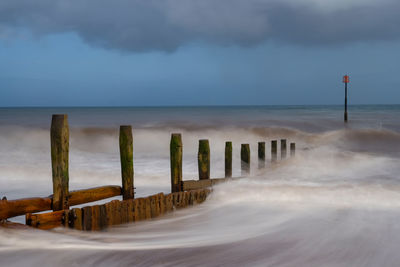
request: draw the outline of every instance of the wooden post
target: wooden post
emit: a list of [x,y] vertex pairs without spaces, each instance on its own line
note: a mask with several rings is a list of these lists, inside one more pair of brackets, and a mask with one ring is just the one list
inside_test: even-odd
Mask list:
[[231,141],[227,141],[225,144],[225,177],[228,178],[232,177],[232,143]]
[[92,223],[91,230],[96,231],[97,231],[101,229],[100,224],[100,207],[99,205],[96,205],[92,206]]
[[287,146],[286,139],[281,139],[281,159],[285,159],[286,158],[287,150]]
[[123,200],[132,199],[134,198],[134,180],[133,157],[133,147],[132,126],[120,126],[120,134],[119,138],[120,154],[121,165],[122,183],[122,190]]
[[250,148],[249,144],[242,144],[241,147],[241,164],[242,176],[248,175],[250,172]]
[[293,157],[295,156],[295,151],[296,147],[295,143],[290,143],[290,156]]
[[277,140],[272,140],[271,143],[271,162],[273,163],[277,161]]
[[210,152],[209,141],[205,139],[201,140],[199,140],[198,159],[198,164],[199,180],[210,179]]
[[69,188],[69,173],[68,169],[69,143],[69,134],[68,119],[67,115],[52,115],[51,134],[51,150],[52,170],[53,192],[53,198],[52,207],[53,211],[63,210],[69,208],[68,198]]
[[181,134],[177,133],[175,133],[171,135],[170,149],[170,157],[171,179],[171,192],[177,192],[181,191],[182,173],[182,145]]
[[260,169],[265,167],[265,142],[258,142],[258,166]]

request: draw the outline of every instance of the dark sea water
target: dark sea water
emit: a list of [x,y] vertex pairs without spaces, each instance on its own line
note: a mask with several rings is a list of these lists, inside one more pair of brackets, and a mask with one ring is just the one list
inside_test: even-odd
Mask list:
[[[36,196],[46,196],[52,193],[49,131],[52,114],[68,113],[70,128],[70,190],[113,184],[121,185],[118,139],[119,125],[133,125],[135,182],[138,197],[160,192],[170,193],[169,144],[171,132],[181,132],[183,138],[184,180],[197,179],[197,148],[199,139],[209,139],[211,148],[211,177],[224,177],[224,141],[233,141],[233,176],[240,176],[240,143],[250,143],[252,170],[249,177],[217,186],[204,204],[179,211],[149,222],[124,225],[96,233],[78,232],[62,228],[49,231],[0,229],[0,266],[399,266],[400,260],[400,137],[400,105],[350,106],[349,123],[343,124],[343,111],[341,106],[286,106],[98,108],[0,108],[0,197],[5,196],[9,199]],[[275,166],[270,165],[270,141],[283,138],[296,143],[296,157],[281,162]],[[260,140],[266,142],[267,169],[257,170],[257,144]],[[13,221],[24,222],[24,217],[16,217]]]

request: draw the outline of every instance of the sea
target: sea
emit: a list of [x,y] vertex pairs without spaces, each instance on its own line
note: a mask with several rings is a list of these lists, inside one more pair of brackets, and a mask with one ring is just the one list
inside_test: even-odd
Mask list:
[[[170,191],[169,143],[172,133],[181,133],[183,144],[183,180],[198,179],[197,159],[198,139],[209,139],[211,154],[211,178],[224,178],[224,150],[226,141],[233,142],[233,177],[240,177],[240,146],[245,143],[251,146],[251,170],[248,176],[215,186],[206,202],[186,209],[181,209],[153,220],[116,226],[100,232],[83,232],[62,228],[47,231],[32,229],[7,229],[0,227],[0,266],[256,266],[314,267],[329,266],[400,266],[400,105],[354,105],[349,107],[349,122],[343,123],[343,106],[212,106],[190,107],[104,107],[0,108],[0,197],[6,196],[8,200],[29,197],[44,197],[52,194],[50,142],[50,127],[52,114],[67,114],[70,128],[69,184],[70,190],[75,190],[106,185],[121,185],[121,175],[118,138],[120,125],[132,125],[133,133],[135,185],[137,197]],[[271,141],[282,139],[296,143],[296,155],[271,164]],[[258,142],[266,142],[266,167],[259,170],[257,152]],[[24,224],[24,216],[9,219]]]

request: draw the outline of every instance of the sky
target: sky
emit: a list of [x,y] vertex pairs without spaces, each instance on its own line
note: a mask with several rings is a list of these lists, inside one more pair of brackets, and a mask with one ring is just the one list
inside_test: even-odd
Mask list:
[[350,74],[349,104],[400,104],[400,1],[396,0],[115,0],[0,0],[0,107],[29,106],[160,106],[193,105],[293,105],[343,104],[344,87],[341,81],[344,74]]

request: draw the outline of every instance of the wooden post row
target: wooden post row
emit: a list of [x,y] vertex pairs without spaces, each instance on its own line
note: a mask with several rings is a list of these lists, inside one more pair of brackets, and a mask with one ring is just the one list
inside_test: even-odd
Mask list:
[[242,144],[241,147],[241,166],[242,176],[248,175],[250,172],[250,148],[249,144]]
[[69,208],[68,198],[69,190],[69,172],[68,168],[69,146],[69,132],[68,119],[67,115],[53,115],[52,118],[51,129],[50,133],[51,137],[51,151],[52,171],[53,193],[53,198],[52,207],[53,211],[57,211],[67,209]]
[[133,147],[132,126],[120,126],[120,134],[119,138],[120,154],[121,167],[122,183],[122,190],[123,200],[132,199],[134,198],[134,180],[133,157]]
[[228,178],[232,177],[232,143],[231,141],[227,141],[225,144],[225,177]]
[[181,134],[177,133],[175,133],[171,135],[170,149],[170,158],[171,180],[171,191],[172,193],[181,191],[182,173],[182,150],[183,148],[182,143]]
[[258,142],[258,166],[260,169],[265,167],[265,142]]
[[209,141],[204,139],[203,140],[199,140],[198,159],[198,164],[199,180],[210,179],[210,152]]

